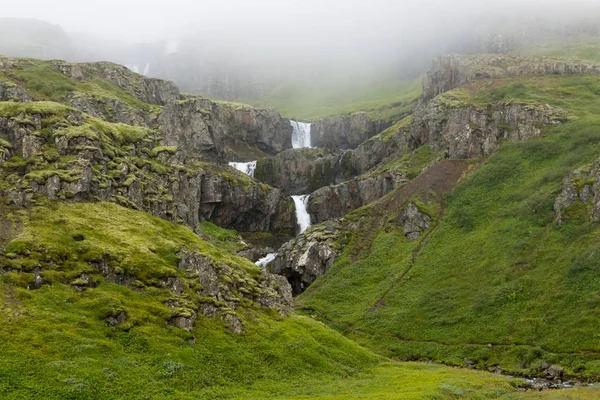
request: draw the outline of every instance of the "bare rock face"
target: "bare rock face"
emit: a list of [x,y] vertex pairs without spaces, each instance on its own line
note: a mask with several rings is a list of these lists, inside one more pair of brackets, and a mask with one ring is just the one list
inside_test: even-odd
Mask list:
[[421,212],[415,204],[411,202],[408,206],[401,219],[401,223],[404,227],[404,233],[408,240],[413,241],[417,240],[429,227],[431,222],[431,217],[426,214]]
[[290,195],[299,195],[309,193],[321,187],[336,183],[338,174],[340,174],[339,155],[331,153],[324,149],[304,148],[300,149],[288,149],[272,157],[263,158],[258,160],[254,176],[257,180],[278,188]]
[[442,55],[434,61],[423,82],[424,100],[430,100],[440,94],[476,80],[515,76],[536,75],[561,75],[600,74],[600,64],[593,63],[573,58],[555,59],[545,57],[525,56],[498,54],[458,55]]
[[500,141],[505,140],[515,141],[528,139],[541,135],[541,126],[559,124],[566,114],[563,110],[549,105],[536,105],[513,103],[492,103],[485,107],[479,107],[455,101],[448,95],[442,95],[431,101],[422,104],[415,110],[409,140],[410,149],[415,149],[426,144],[437,150],[447,150],[449,158],[473,158],[489,155],[496,150]]
[[404,173],[397,173],[393,171],[389,171],[384,173],[360,176],[353,180],[344,182],[338,185],[325,187],[317,190],[311,194],[309,200],[308,211],[314,223],[319,223],[334,218],[339,218],[354,210],[380,198],[409,181]]
[[569,209],[574,206],[579,202],[588,209],[588,213],[590,221],[600,221],[600,158],[592,163],[579,168],[572,173],[563,180],[563,190],[557,197],[554,205],[554,209],[557,217],[557,222],[560,223],[566,218],[568,218]]
[[291,285],[293,294],[299,294],[319,277],[327,272],[341,252],[341,248],[335,243],[342,233],[341,229],[344,224],[342,220],[331,220],[301,234],[281,247],[276,258],[269,266],[272,273],[284,276]]
[[31,98],[27,92],[23,89],[17,85],[8,82],[0,81],[0,101],[30,102]]
[[367,140],[390,126],[389,122],[373,121],[364,111],[350,115],[328,118],[316,121],[311,123],[311,136],[312,146],[334,150],[354,149]]
[[165,134],[164,145],[169,146],[178,146],[182,153],[177,157],[180,162],[185,158],[195,158],[204,161],[220,162],[227,161],[244,161],[248,159],[256,159],[257,155],[274,154],[291,147],[291,139],[292,129],[288,119],[282,119],[275,110],[256,109],[248,106],[239,105],[238,109],[228,103],[219,103],[206,99],[193,97],[186,100],[168,104],[158,119],[159,129]]

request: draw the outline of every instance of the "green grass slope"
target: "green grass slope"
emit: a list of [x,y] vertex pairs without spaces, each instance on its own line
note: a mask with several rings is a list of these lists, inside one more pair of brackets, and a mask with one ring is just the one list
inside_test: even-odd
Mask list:
[[394,78],[380,79],[358,80],[345,80],[335,79],[319,82],[283,83],[270,93],[256,105],[276,108],[282,116],[293,119],[302,120],[314,120],[327,117],[347,114],[360,111],[368,112],[373,119],[396,120],[410,112],[412,102],[418,98],[422,92],[420,79],[412,80],[401,80]]
[[[556,363],[566,367],[566,373],[596,379],[600,373],[600,273],[595,255],[600,247],[600,226],[588,221],[583,208],[575,210],[561,227],[555,221],[553,206],[564,177],[576,168],[600,156],[600,77],[538,77],[479,82],[446,94],[460,101],[483,104],[490,101],[521,101],[544,102],[564,108],[572,115],[568,122],[545,131],[542,137],[525,142],[506,143],[477,170],[472,170],[433,212],[439,220],[419,242],[407,242],[401,229],[387,225],[375,232],[365,229],[355,235],[331,270],[298,299],[300,306],[318,315],[349,336],[387,356],[411,360],[427,359],[462,366],[473,364],[484,369],[493,369],[498,365],[511,371],[536,373],[543,362]],[[379,212],[376,204],[352,213],[349,218],[372,218]]]
[[[165,306],[172,293],[156,284],[157,277],[176,273],[177,252],[183,247],[228,264],[244,279],[249,279],[259,271],[251,262],[229,254],[232,243],[240,239],[233,233],[205,223],[202,230],[208,241],[202,240],[186,227],[178,226],[141,212],[106,203],[49,203],[29,209],[1,208],[1,223],[0,326],[0,397],[14,399],[45,398],[49,399],[172,398],[184,399],[321,398],[453,398],[464,395],[468,398],[495,398],[514,394],[514,385],[508,378],[446,367],[413,363],[405,364],[388,362],[311,318],[293,315],[287,318],[247,301],[235,311],[244,324],[245,334],[231,334],[219,319],[199,316],[191,333],[164,322],[175,311]],[[138,280],[129,286],[112,283],[88,263],[101,255]],[[128,317],[126,322],[109,327],[105,317],[124,310]],[[46,283],[37,290],[28,290],[26,285],[33,282],[37,270]],[[94,285],[80,282],[83,273]]]

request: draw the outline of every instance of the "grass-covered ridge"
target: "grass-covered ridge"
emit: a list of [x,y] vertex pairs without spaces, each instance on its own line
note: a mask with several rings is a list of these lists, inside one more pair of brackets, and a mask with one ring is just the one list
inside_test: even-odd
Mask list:
[[[531,101],[559,106],[569,112],[570,120],[559,126],[546,129],[542,137],[523,142],[506,144],[474,171],[444,200],[439,223],[421,243],[409,243],[399,230],[381,228],[378,232],[357,232],[329,272],[317,281],[298,301],[300,306],[321,317],[351,337],[383,354],[399,359],[424,359],[464,366],[471,362],[483,369],[491,369],[498,365],[505,369],[533,373],[539,371],[542,361],[564,366],[567,374],[595,378],[600,374],[600,304],[598,300],[599,274],[593,260],[599,246],[600,227],[587,221],[584,209],[572,211],[571,219],[559,226],[552,206],[562,187],[562,180],[572,171],[597,158],[600,153],[599,77],[516,78],[478,82],[445,94],[473,104],[485,104],[491,101]],[[354,211],[358,217],[369,218],[379,211],[377,205]]]

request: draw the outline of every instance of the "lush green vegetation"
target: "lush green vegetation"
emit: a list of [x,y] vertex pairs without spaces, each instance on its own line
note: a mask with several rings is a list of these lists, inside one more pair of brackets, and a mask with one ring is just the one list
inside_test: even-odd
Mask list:
[[300,120],[310,120],[362,111],[368,112],[372,117],[387,120],[397,120],[411,112],[411,103],[420,96],[422,92],[420,79],[412,81],[400,80],[392,78],[372,81],[344,81],[334,80],[326,82],[320,82],[284,83],[255,105],[274,107],[285,117]]
[[[466,359],[485,369],[497,366],[514,371],[536,371],[544,361],[563,365],[569,374],[596,377],[600,372],[600,304],[597,299],[600,279],[594,258],[600,243],[600,227],[588,221],[585,206],[572,210],[569,219],[560,226],[555,223],[554,201],[562,186],[562,179],[578,167],[597,158],[600,153],[600,77],[538,77],[477,83],[447,95],[480,104],[490,101],[529,101],[560,106],[572,115],[568,123],[546,130],[542,137],[524,142],[505,144],[466,179],[444,200],[443,217],[420,242],[408,242],[402,231],[388,224],[375,233],[366,228],[356,232],[342,255],[327,274],[321,278],[298,300],[300,305],[358,341],[387,356],[410,360],[429,359],[454,365],[467,365]],[[355,212],[358,218],[377,214],[380,207],[375,204]],[[393,203],[384,197],[385,206]]]
[[[237,312],[244,322],[245,334],[231,335],[220,320],[199,315],[192,332],[168,325],[164,321],[174,312],[165,305],[172,293],[154,280],[176,273],[177,252],[183,247],[228,264],[244,277],[258,270],[251,262],[231,255],[219,244],[234,239],[236,234],[205,223],[202,227],[203,234],[215,238],[212,244],[200,239],[188,229],[145,214],[108,203],[49,203],[27,210],[2,208],[3,249],[7,256],[1,264],[12,271],[0,275],[0,335],[11,340],[1,340],[0,397],[13,399],[39,397],[52,398],[149,398],[340,398],[396,398],[400,393],[406,398],[495,398],[513,393],[514,384],[508,378],[432,365],[389,363],[311,318],[296,316],[282,318],[273,312],[248,304]],[[100,257],[110,260],[110,265],[139,280],[132,288],[112,283],[90,264]],[[45,283],[38,291],[24,288],[33,281],[33,270],[38,268]],[[105,319],[118,311],[127,313],[127,321],[110,327]]]

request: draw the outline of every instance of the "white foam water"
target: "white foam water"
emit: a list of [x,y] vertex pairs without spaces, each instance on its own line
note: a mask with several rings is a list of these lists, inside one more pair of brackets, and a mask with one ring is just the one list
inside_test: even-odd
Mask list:
[[257,162],[258,161],[253,161],[249,162],[232,162],[228,163],[229,165],[230,166],[250,176],[250,177],[254,177],[254,173],[256,168]]
[[309,213],[307,212],[307,208],[310,195],[298,195],[296,196],[291,196],[295,204],[296,209],[296,213],[297,223],[299,227],[300,233],[306,231],[311,224],[311,219]]
[[311,124],[309,123],[298,122],[293,120],[289,120],[293,129],[292,136],[292,148],[311,148]]
[[147,76],[149,75],[150,71],[150,63],[147,63],[145,67],[142,75]]
[[277,257],[278,253],[270,253],[265,256],[265,257],[258,260],[255,264],[260,267],[263,268],[264,268],[269,264]]

